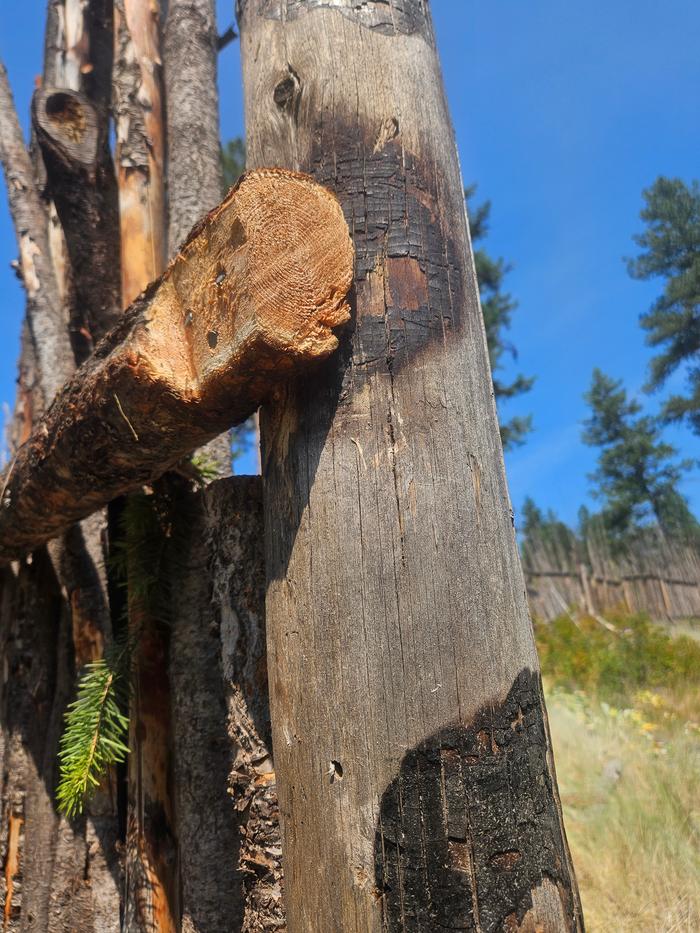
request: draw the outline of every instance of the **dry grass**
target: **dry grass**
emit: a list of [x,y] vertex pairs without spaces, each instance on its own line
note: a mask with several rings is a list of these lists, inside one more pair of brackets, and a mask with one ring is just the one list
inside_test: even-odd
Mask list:
[[589,933],[699,933],[700,923],[700,690],[693,680],[684,687],[670,691],[642,689],[617,706],[556,687],[549,692],[548,703],[551,728],[569,840],[575,864]]

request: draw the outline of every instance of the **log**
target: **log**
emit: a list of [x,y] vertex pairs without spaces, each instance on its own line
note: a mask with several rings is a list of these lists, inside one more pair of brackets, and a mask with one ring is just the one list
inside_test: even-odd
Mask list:
[[61,393],[17,455],[0,486],[0,561],[33,549],[114,498],[164,473],[186,454],[234,424],[242,422],[281,387],[291,373],[332,353],[339,343],[333,329],[349,320],[349,309],[345,299],[352,280],[353,250],[340,206],[333,195],[301,174],[272,169],[249,173],[193,231],[162,277],[145,290]]
[[354,237],[356,328],[341,352],[261,412],[267,585],[266,614],[273,745],[283,833],[284,882],[288,933],[535,930],[581,932],[583,924],[563,828],[538,666],[512,520],[455,144],[444,93],[427,0],[238,1],[249,165],[278,164],[306,171],[338,193]]

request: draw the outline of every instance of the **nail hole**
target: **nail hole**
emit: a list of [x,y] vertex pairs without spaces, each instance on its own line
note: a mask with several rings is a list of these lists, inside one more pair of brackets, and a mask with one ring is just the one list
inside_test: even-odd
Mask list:
[[218,334],[213,331],[209,331],[207,335],[207,341],[209,346],[212,350],[216,348],[218,341]]
[[341,781],[343,778],[343,768],[340,762],[335,760],[331,760],[329,769],[328,774],[330,778],[331,784],[336,780]]

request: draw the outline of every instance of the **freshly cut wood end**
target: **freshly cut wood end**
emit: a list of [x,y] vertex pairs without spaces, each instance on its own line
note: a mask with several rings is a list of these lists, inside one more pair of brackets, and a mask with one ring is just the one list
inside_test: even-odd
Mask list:
[[347,224],[336,196],[305,175],[280,169],[261,169],[245,173],[223,202],[197,224],[165,273],[161,288],[161,306],[170,306],[160,320],[161,338],[155,330],[154,338],[164,346],[180,347],[180,358],[159,348],[154,357],[171,362],[175,367],[190,366],[193,391],[200,396],[228,370],[245,343],[253,341],[260,347],[269,350],[277,365],[292,369],[294,361],[326,357],[339,345],[334,330],[349,320],[350,309],[346,299],[352,283],[354,254]]
[[0,483],[0,562],[30,550],[116,497],[162,474],[177,460],[232,425],[244,421],[292,375],[331,353],[339,342],[333,330],[350,318],[347,296],[353,277],[353,250],[346,222],[336,196],[304,175],[269,168],[245,175],[223,202],[197,225],[164,274],[141,294],[56,398]]

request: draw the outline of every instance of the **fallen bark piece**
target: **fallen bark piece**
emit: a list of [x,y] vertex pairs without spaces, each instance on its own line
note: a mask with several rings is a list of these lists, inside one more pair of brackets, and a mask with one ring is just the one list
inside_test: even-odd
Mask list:
[[336,197],[306,176],[284,170],[264,169],[246,174],[223,202],[198,223],[164,274],[138,297],[119,324],[102,340],[91,357],[61,391],[0,482],[0,562],[32,550],[115,497],[160,476],[179,459],[229,427],[245,420],[295,372],[331,354],[339,342],[332,330],[350,319],[346,297],[353,279],[353,250],[345,220]]

